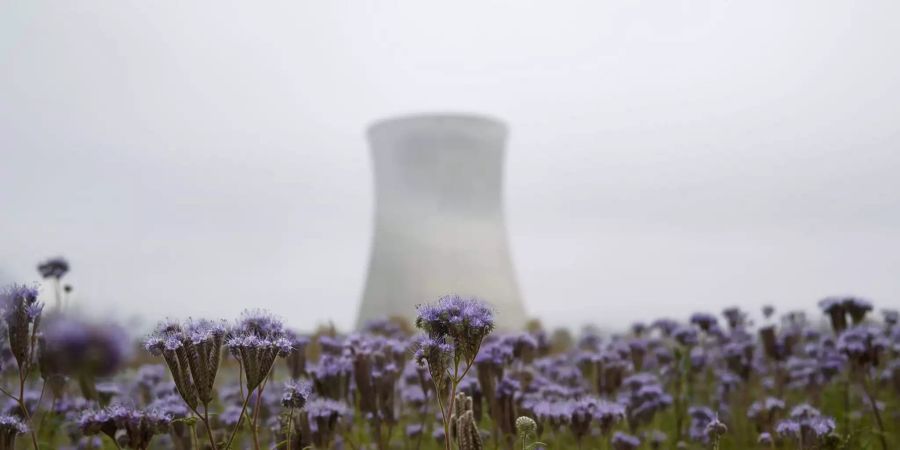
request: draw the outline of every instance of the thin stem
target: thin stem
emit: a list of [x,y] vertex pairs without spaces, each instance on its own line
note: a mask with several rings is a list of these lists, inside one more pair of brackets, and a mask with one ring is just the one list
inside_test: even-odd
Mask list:
[[196,421],[191,421],[190,425],[189,425],[191,432],[191,436],[190,434],[192,448],[198,448],[198,440],[196,430]]
[[244,399],[241,410],[239,416],[238,422],[237,422],[228,439],[224,448],[226,450],[230,448],[236,434],[242,423],[244,414],[245,412],[251,396],[253,395],[251,390]]
[[876,401],[871,389],[869,381],[869,373],[867,371],[862,379],[863,390],[872,408],[879,430],[878,436],[881,444],[882,450],[888,450],[885,434],[885,430],[881,415]]
[[204,406],[204,413],[202,417],[203,422],[207,432],[207,434],[210,444],[212,450],[217,450],[217,447],[215,441],[209,422],[208,410],[208,406],[206,403]]
[[259,414],[261,401],[261,397],[264,386],[263,383],[257,391],[256,400],[254,404],[254,408],[253,415],[251,422],[251,435],[253,440],[254,446],[254,450],[259,450],[259,442],[257,429],[257,425]]
[[287,433],[286,442],[286,448],[290,449],[291,447],[291,437],[293,426],[293,412],[294,408],[292,406],[289,410],[289,417]]
[[17,400],[24,417],[28,423],[31,438],[34,450],[39,450],[38,442],[36,435],[27,406],[24,400],[24,394],[25,382],[27,378],[27,361],[26,364],[19,364],[19,397]]

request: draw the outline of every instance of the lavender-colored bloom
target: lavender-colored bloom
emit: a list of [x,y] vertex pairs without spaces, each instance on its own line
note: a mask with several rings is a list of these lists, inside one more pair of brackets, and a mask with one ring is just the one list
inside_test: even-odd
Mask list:
[[339,423],[350,420],[350,410],[344,403],[329,399],[318,398],[314,398],[309,400],[301,414],[301,420],[298,421],[300,425],[304,427],[307,434],[311,435],[311,439],[317,448],[330,448],[336,436]]
[[872,304],[867,300],[854,297],[849,297],[844,300],[844,309],[850,316],[854,324],[858,324],[863,321],[867,313],[873,309]]
[[38,295],[37,288],[30,286],[13,284],[0,291],[0,308],[7,327],[9,347],[20,368],[24,368],[32,362],[28,359],[32,352],[32,337],[39,325],[43,304],[37,301]]
[[740,308],[736,307],[730,307],[723,310],[723,315],[728,323],[729,327],[733,330],[742,328],[746,324],[746,320],[747,316]]
[[63,257],[54,257],[46,260],[38,265],[37,268],[42,277],[46,279],[54,279],[58,280],[64,276],[70,269],[69,263]]
[[42,339],[42,346],[40,354],[40,365],[43,373],[100,377],[112,375],[131,357],[132,351],[131,342],[126,331],[117,325],[107,324],[96,324],[77,319],[60,317],[47,323]]
[[416,321],[416,326],[426,332],[431,339],[442,339],[453,344],[454,349],[457,359],[471,365],[483,340],[494,328],[494,318],[493,311],[484,303],[476,299],[451,295],[440,298],[435,304],[425,304],[417,306],[418,314]]
[[649,423],[657,412],[671,405],[672,397],[665,393],[656,376],[648,373],[640,373],[628,377],[623,380],[623,385],[627,390],[619,395],[618,402],[625,405],[629,423],[635,425]]
[[29,429],[27,425],[18,417],[13,415],[0,415],[0,448],[9,449],[15,449],[15,439],[17,435],[28,433]]
[[285,337],[286,331],[280,318],[265,310],[254,309],[254,310],[244,310],[231,333],[236,336],[242,336],[251,335],[263,338],[269,338],[273,340]]
[[708,332],[714,328],[718,326],[718,320],[715,315],[706,313],[699,312],[693,314],[690,318],[690,323],[695,325],[705,332]]
[[771,426],[778,414],[785,410],[785,402],[780,399],[772,397],[768,397],[762,400],[752,403],[747,412],[748,418],[754,421],[761,428],[766,429]]
[[778,435],[784,438],[799,439],[801,429],[800,425],[797,421],[790,419],[780,421],[776,426],[775,430]]
[[791,411],[790,418],[780,421],[776,424],[775,431],[779,436],[802,442],[806,445],[811,445],[817,442],[821,442],[835,430],[835,423],[832,418],[824,416],[815,408],[807,404],[802,404],[794,407]]
[[311,392],[311,385],[308,381],[302,380],[288,380],[285,384],[281,402],[283,407],[296,409],[303,408]]
[[641,443],[640,439],[635,436],[631,435],[621,432],[616,432],[613,436],[611,442],[614,450],[635,450],[639,447]]
[[171,422],[171,417],[154,410],[142,410],[130,408],[120,405],[115,405],[99,410],[86,410],[78,420],[79,427],[84,434],[89,436],[102,432],[117,441],[119,445],[127,448],[144,449],[148,448],[154,435],[166,432]]
[[847,330],[840,335],[837,345],[838,351],[845,355],[856,368],[863,369],[873,366],[878,366],[880,361],[881,355],[889,346],[888,342],[877,328],[864,325],[859,325]]
[[420,436],[423,432],[423,428],[422,424],[408,424],[405,428],[405,433],[407,437],[412,438]]
[[447,342],[441,337],[433,337],[425,335],[421,335],[417,340],[415,344],[416,348],[414,358],[417,364],[426,365],[433,379],[437,389],[441,390],[446,380],[446,373],[450,366],[454,353],[454,346]]
[[292,347],[289,340],[284,337],[274,337],[270,335],[259,335],[247,333],[235,335],[226,340],[224,344],[234,356],[240,359],[245,378],[247,390],[251,391],[260,385],[269,375],[278,356],[285,357],[289,355]]
[[703,443],[708,443],[710,435],[707,432],[707,426],[718,418],[717,417],[716,413],[709,408],[704,406],[697,407],[690,407],[688,411],[691,420],[689,430],[689,435],[692,440]]
[[189,320],[184,325],[173,321],[164,321],[158,324],[156,329],[145,342],[145,346],[153,355],[162,356],[171,373],[178,392],[189,406],[194,410],[200,402],[206,407],[213,399],[213,388],[220,364],[222,349],[228,330],[223,321],[199,320]]
[[619,403],[600,401],[595,406],[593,412],[594,419],[599,423],[602,435],[608,434],[614,425],[621,421],[625,418],[625,407]]
[[769,446],[773,445],[773,439],[770,433],[768,432],[763,432],[759,434],[757,441],[760,445]]
[[238,322],[227,334],[224,344],[235,358],[241,361],[241,367],[244,373],[248,391],[252,391],[262,383],[269,375],[278,356],[285,357],[291,354],[293,348],[282,322],[279,318],[263,310],[249,310],[244,312]]
[[678,322],[674,320],[670,319],[659,319],[652,322],[651,327],[659,330],[665,336],[669,336],[680,326]]
[[346,356],[336,356],[327,354],[321,356],[317,364],[310,369],[310,374],[315,386],[315,391],[320,395],[335,400],[346,399],[349,393],[349,386],[353,368],[352,363]]
[[680,344],[687,347],[693,346],[698,344],[699,340],[697,332],[693,327],[685,326],[679,326],[672,334],[673,338]]

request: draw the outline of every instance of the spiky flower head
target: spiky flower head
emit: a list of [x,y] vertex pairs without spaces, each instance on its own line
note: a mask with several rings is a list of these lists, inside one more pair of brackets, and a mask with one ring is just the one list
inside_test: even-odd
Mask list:
[[0,448],[9,449],[15,449],[15,440],[17,435],[27,433],[29,430],[28,426],[17,416],[4,414],[0,416]]
[[882,354],[889,348],[889,342],[877,328],[864,325],[858,325],[843,332],[838,339],[837,348],[839,352],[846,356],[854,368],[863,369],[879,365]]
[[158,323],[156,330],[145,340],[145,347],[153,355],[163,357],[173,377],[178,392],[189,406],[195,409],[198,403],[208,404],[213,398],[213,388],[221,359],[221,351],[228,331],[224,322],[203,319],[187,321],[183,324],[176,321],[165,321]]
[[153,437],[167,431],[172,420],[170,416],[155,410],[144,410],[118,405],[114,405],[98,410],[85,410],[77,422],[83,434],[90,436],[99,433],[106,434],[116,441],[118,445],[126,448],[143,449],[148,448]]
[[291,408],[298,409],[303,408],[311,392],[311,384],[305,380],[290,380],[285,382],[285,386],[281,401],[282,405],[287,408]]
[[269,375],[278,356],[286,357],[291,354],[293,347],[281,319],[266,311],[260,310],[249,310],[244,312],[236,324],[228,334],[225,345],[234,357],[240,360],[243,371],[245,375],[247,388],[251,391],[261,384]]
[[30,364],[29,355],[31,355],[32,337],[38,329],[43,308],[43,304],[37,300],[38,296],[38,291],[36,287],[32,286],[13,284],[0,291],[0,309],[7,328],[10,349],[20,368]]
[[442,389],[443,384],[446,380],[446,375],[451,363],[454,353],[454,346],[440,337],[436,338],[425,335],[420,335],[415,343],[414,361],[422,367],[427,367],[438,389]]
[[441,297],[435,304],[425,304],[417,306],[418,314],[415,325],[433,339],[442,339],[453,344],[456,358],[471,364],[477,354],[482,341],[495,327],[493,310],[483,302],[474,298],[466,298],[455,295]]

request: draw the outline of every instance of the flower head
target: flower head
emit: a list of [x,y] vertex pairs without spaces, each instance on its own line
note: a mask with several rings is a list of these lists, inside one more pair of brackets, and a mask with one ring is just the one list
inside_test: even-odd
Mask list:
[[67,318],[57,318],[48,323],[43,335],[40,356],[40,363],[42,371],[49,374],[86,375],[101,377],[114,374],[131,356],[132,350],[127,332],[117,325],[90,323],[79,319]]
[[308,381],[302,380],[290,380],[286,382],[281,402],[284,407],[298,409],[303,408],[311,392],[311,385]]
[[59,257],[55,257],[46,260],[38,265],[37,268],[42,277],[46,279],[60,279],[69,271],[70,267],[66,259]]
[[636,450],[640,446],[641,442],[638,437],[621,432],[616,432],[613,436],[611,442],[614,450]]
[[416,326],[424,331],[431,339],[442,339],[453,344],[456,355],[460,360],[471,364],[474,360],[482,341],[494,328],[494,320],[493,311],[484,303],[476,299],[451,295],[440,298],[435,304],[425,304],[417,306],[418,314],[416,321]]

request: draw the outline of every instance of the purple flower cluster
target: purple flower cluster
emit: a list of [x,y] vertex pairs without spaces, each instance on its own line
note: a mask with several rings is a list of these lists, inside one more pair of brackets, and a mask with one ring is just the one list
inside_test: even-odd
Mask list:
[[493,311],[484,303],[476,299],[451,295],[440,298],[435,304],[425,304],[417,306],[418,314],[415,325],[422,330],[432,339],[443,340],[452,344],[456,359],[471,364],[478,352],[483,339],[489,335],[494,329],[494,320]]
[[83,412],[77,423],[83,434],[89,436],[101,433],[106,435],[122,448],[147,449],[154,436],[168,431],[172,419],[167,415],[151,410],[140,410],[119,405],[115,405],[99,410],[88,410]]

